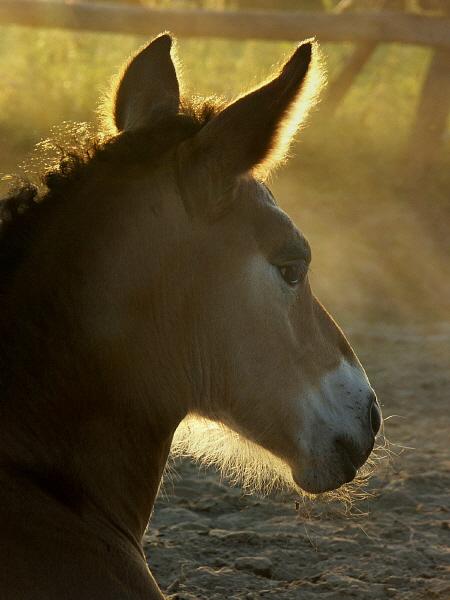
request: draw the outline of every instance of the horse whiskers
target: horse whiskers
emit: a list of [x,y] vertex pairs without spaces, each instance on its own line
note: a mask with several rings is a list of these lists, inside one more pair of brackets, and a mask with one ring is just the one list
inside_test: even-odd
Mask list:
[[276,491],[297,493],[305,500],[318,499],[329,502],[339,501],[348,509],[356,502],[374,495],[365,488],[367,482],[381,462],[395,454],[386,438],[381,436],[382,442],[376,446],[371,456],[351,483],[345,484],[336,490],[316,495],[300,490],[293,480],[290,468],[284,461],[220,423],[196,416],[191,415],[183,421],[176,431],[171,450],[172,457],[190,457],[202,465],[208,467],[212,466],[218,469],[222,477],[232,484],[241,486],[245,493],[255,493],[266,495]]

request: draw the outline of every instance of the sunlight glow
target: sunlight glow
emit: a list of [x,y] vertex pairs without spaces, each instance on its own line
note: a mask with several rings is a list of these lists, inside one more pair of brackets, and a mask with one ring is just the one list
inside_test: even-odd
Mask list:
[[355,502],[370,495],[364,487],[379,462],[392,454],[389,443],[382,435],[370,458],[360,470],[355,480],[333,491],[318,495],[313,495],[298,488],[294,482],[290,469],[286,463],[258,445],[246,439],[223,424],[194,415],[189,415],[176,430],[171,450],[172,457],[190,457],[202,465],[218,469],[222,477],[232,484],[240,486],[245,493],[256,493],[266,495],[275,491],[295,492],[305,500],[317,498],[328,501],[338,501],[348,508]]

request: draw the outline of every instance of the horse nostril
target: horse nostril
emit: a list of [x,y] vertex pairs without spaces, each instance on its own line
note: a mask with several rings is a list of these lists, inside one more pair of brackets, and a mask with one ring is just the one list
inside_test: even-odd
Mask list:
[[370,409],[369,415],[371,427],[374,436],[376,436],[381,426],[381,414],[375,394],[373,392],[372,396],[372,400],[370,405]]

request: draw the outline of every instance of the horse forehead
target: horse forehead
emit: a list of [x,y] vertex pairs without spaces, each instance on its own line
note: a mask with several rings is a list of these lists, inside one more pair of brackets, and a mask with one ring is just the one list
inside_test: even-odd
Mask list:
[[304,238],[303,234],[300,232],[287,213],[282,210],[278,205],[270,189],[263,183],[255,181],[253,187],[249,204],[250,212],[257,240],[264,245],[265,242],[274,244],[281,243],[288,238]]

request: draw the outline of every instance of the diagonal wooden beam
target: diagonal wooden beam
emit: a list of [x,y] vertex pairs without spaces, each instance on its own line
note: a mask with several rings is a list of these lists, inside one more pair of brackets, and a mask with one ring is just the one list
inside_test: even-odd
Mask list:
[[450,114],[450,51],[445,49],[437,49],[433,54],[424,80],[417,108],[415,122],[412,129],[407,150],[408,156],[408,178],[412,186],[415,182],[427,179],[430,169],[434,162],[442,156],[448,115]]
[[348,92],[358,76],[372,56],[379,44],[376,42],[371,41],[369,42],[361,42],[354,49],[344,64],[336,78],[329,83],[326,89],[326,93],[324,99],[321,104],[322,109],[327,115],[332,116]]

